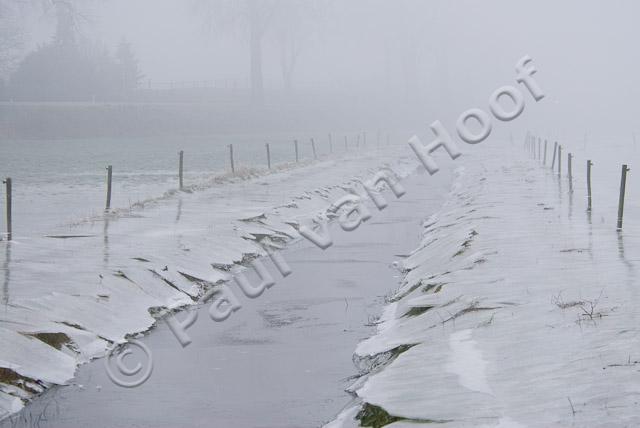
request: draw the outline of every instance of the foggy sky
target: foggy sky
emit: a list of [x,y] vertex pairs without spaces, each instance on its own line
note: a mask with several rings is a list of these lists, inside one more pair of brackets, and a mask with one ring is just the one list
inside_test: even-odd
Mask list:
[[[640,37],[640,28],[635,23],[640,7],[635,1],[592,1],[434,0],[337,0],[330,3],[326,17],[318,33],[304,39],[293,85],[298,90],[333,92],[355,91],[402,99],[406,90],[424,109],[424,125],[438,118],[454,122],[456,114],[471,107],[486,108],[488,95],[497,87],[507,84],[515,85],[514,64],[525,54],[531,55],[539,72],[535,77],[548,95],[543,105],[535,106],[531,98],[527,97],[526,126],[539,126],[556,135],[592,133],[627,135],[634,130],[634,121],[640,112],[636,102],[639,55],[635,42]],[[123,37],[131,42],[139,58],[141,69],[152,82],[233,79],[248,85],[249,57],[246,38],[240,25],[211,26],[190,0],[111,0],[101,2],[84,25],[85,34],[114,47]],[[273,37],[268,35],[263,40],[265,88],[276,90],[282,88],[278,47]],[[51,27],[41,20],[33,32],[33,43],[47,38]]]

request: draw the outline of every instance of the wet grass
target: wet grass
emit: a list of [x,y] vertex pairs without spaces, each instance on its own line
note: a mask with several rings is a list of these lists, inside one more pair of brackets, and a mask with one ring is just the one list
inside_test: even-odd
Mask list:
[[363,427],[380,428],[395,422],[406,420],[404,418],[391,415],[381,407],[369,404],[365,402],[355,419],[360,422],[360,426]]
[[0,383],[15,385],[15,383],[19,381],[23,378],[14,371],[10,369],[6,368],[0,368]]
[[474,237],[478,235],[479,234],[475,230],[471,230],[470,234],[469,232],[469,237],[461,244],[461,248],[452,256],[455,257],[462,255],[471,245],[474,239]]
[[29,383],[34,384],[38,384],[38,382],[33,379],[19,375],[19,374],[12,370],[7,368],[0,368],[0,382],[8,385],[12,385],[34,394],[40,392],[33,389],[28,386]]
[[370,357],[354,358],[354,363],[360,372],[359,376],[376,372],[382,368],[393,362],[396,358],[417,344],[406,344],[404,345],[400,345],[388,351],[380,353]]
[[421,284],[421,282],[418,282],[410,287],[409,289],[400,294],[395,296],[390,299],[389,300],[390,303],[397,302],[401,300],[418,288]]
[[425,306],[423,307],[413,307],[402,316],[407,317],[413,317],[421,315],[431,309],[432,309],[432,306]]
[[360,427],[381,428],[399,421],[404,421],[422,424],[444,422],[442,421],[438,421],[422,419],[414,419],[395,416],[390,414],[380,406],[373,405],[368,403],[364,403],[361,409],[356,416],[356,420],[360,421]]
[[441,292],[442,287],[447,284],[442,282],[428,283],[425,286],[422,280],[413,285],[407,290],[389,299],[391,303],[400,301],[417,289],[417,288],[422,287],[421,291],[425,293],[436,293]]
[[422,288],[422,292],[426,293],[430,292],[434,294],[440,292],[445,284],[447,283],[442,282],[439,282],[435,283],[429,283]]
[[70,345],[72,342],[68,335],[58,332],[56,333],[40,333],[28,334],[31,336],[58,350],[61,350],[63,346]]
[[389,361],[391,361],[395,360],[398,356],[412,348],[412,347],[416,345],[417,344],[409,344],[405,345],[401,345],[397,347],[392,349],[390,352],[390,357]]

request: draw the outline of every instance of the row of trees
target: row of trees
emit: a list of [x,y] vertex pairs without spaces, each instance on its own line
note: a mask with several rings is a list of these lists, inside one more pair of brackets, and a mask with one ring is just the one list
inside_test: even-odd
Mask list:
[[[79,37],[79,28],[86,10],[90,10],[92,0],[0,0],[0,91],[4,92],[4,96],[17,100],[86,100],[88,96],[100,98],[126,95],[138,86],[142,77],[135,57],[129,44],[123,41],[113,56],[104,46],[97,45]],[[250,67],[249,73],[252,93],[255,102],[263,99],[263,47],[266,37],[277,42],[284,86],[287,91],[292,90],[294,73],[304,46],[319,32],[329,0],[191,0],[196,15],[204,17],[204,24],[216,35],[237,32],[246,42]],[[37,10],[55,21],[56,26],[54,38],[24,57],[25,38],[23,16],[27,10]],[[3,91],[2,83],[7,83]]]
[[303,49],[312,39],[320,34],[325,23],[330,0],[193,0],[198,14],[204,17],[206,23],[214,32],[228,30],[231,26],[247,41],[249,62],[249,72],[253,101],[261,101],[263,97],[263,45],[268,35],[276,41],[279,49],[281,71],[285,90],[291,91],[293,84],[293,76]]
[[9,73],[13,70],[20,56],[24,46],[24,36],[22,30],[22,11],[17,2],[12,2],[9,0],[0,0],[0,79],[6,78]]
[[[54,36],[51,41],[41,45],[20,59],[24,41],[24,35],[19,24],[9,27],[2,26],[8,37],[3,39],[0,49],[0,69],[3,84],[0,88],[0,96],[5,99],[12,99],[18,101],[83,101],[99,99],[120,99],[128,96],[139,84],[143,76],[138,67],[138,63],[129,43],[122,40],[113,55],[105,46],[90,42],[79,36],[78,25],[82,15],[76,4],[70,0],[51,0],[41,3],[34,3],[30,7],[41,6],[45,12],[54,12],[56,26]],[[7,0],[0,0],[1,21],[20,22],[25,4],[15,3],[12,8]]]
[[66,44],[53,41],[39,47],[24,58],[11,76],[5,89],[4,98],[12,99],[16,101],[79,101],[125,99],[139,85],[142,75],[138,69],[137,62],[128,43],[124,41],[119,45],[115,57],[103,46],[84,43]]
[[[9,82],[4,92],[13,99],[80,99],[128,96],[138,85],[142,76],[130,45],[123,41],[113,54],[105,47],[88,41],[79,35],[81,25],[98,0],[0,0],[0,84],[4,81]],[[294,87],[294,77],[302,56],[313,52],[311,42],[324,36],[331,11],[340,10],[340,5],[330,0],[187,0],[193,7],[194,19],[201,19],[210,32],[209,37],[239,36],[246,46],[252,96],[259,103],[263,98],[263,50],[269,42],[277,48],[284,87],[288,92]],[[407,96],[413,93],[420,80],[421,58],[426,56],[416,42],[424,24],[424,16],[413,12],[414,3],[421,4],[419,0],[372,0],[361,3],[382,12],[385,21],[392,24],[389,30],[381,25],[371,37],[380,37],[382,49],[386,50],[388,67],[399,67],[400,81],[404,83]],[[56,22],[55,35],[52,40],[24,57],[24,35],[21,31],[21,15],[27,8],[39,10]]]

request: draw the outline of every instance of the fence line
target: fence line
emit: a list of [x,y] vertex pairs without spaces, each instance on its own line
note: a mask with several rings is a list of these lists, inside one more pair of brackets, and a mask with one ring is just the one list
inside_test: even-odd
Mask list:
[[[627,164],[622,164],[621,169],[620,184],[616,228],[617,231],[621,231],[623,226],[624,209],[625,201],[627,175],[630,170]],[[546,166],[547,139],[545,140],[544,151],[544,157],[540,158],[540,138],[535,136],[528,131],[524,140],[525,150],[529,152],[533,159],[540,161],[543,166]],[[587,211],[590,215],[592,211],[592,171],[593,163],[589,158],[586,162]],[[562,179],[562,145],[555,141],[554,146],[552,161],[550,168],[552,174],[555,170],[556,154],[557,151],[557,173],[558,179]],[[574,154],[568,151],[567,156],[567,177],[569,184],[569,193],[573,193],[573,166]],[[538,142],[536,154],[536,137]]]
[[[13,181],[11,177],[6,177],[3,181],[6,199],[5,203],[6,233],[7,240],[12,240],[13,234]],[[105,212],[109,212],[112,207],[113,183],[113,166],[109,164],[106,168],[106,195],[104,208]],[[184,150],[178,151],[178,189],[182,191],[185,187],[185,165]],[[228,144],[231,174],[236,174],[236,162],[233,144]],[[270,143],[265,143],[266,153],[267,167],[270,171],[272,167],[271,151]],[[315,138],[310,138],[313,160],[319,159]],[[327,145],[329,154],[333,154],[333,133],[328,133]],[[299,149],[298,140],[294,140],[295,159],[296,163],[300,162],[301,158]],[[345,148],[344,153],[348,153],[348,135],[344,134]],[[359,142],[361,133],[366,140],[366,133],[357,132]],[[387,134],[387,144],[390,144],[390,134]]]
[[627,172],[630,170],[626,164],[622,164],[621,176],[620,191],[619,198],[618,211],[617,230],[622,230],[624,209],[626,182]]
[[6,194],[5,192],[6,202],[6,220],[7,236],[7,240],[12,241],[12,180],[9,176],[2,182],[5,184]]
[[179,153],[179,189],[183,191],[183,168],[184,152],[182,149]]
[[110,210],[111,206],[112,186],[112,175],[113,169],[111,165],[107,166],[107,186],[106,205],[105,209],[106,211]]

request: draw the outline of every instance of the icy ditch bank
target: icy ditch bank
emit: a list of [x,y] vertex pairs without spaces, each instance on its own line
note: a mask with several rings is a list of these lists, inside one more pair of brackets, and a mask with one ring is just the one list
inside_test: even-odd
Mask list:
[[378,334],[358,344],[354,358],[363,374],[350,388],[356,398],[329,427],[379,426],[412,427],[439,421],[438,426],[534,427],[541,426],[632,426],[640,424],[640,388],[638,326],[640,289],[636,280],[639,230],[626,229],[620,236],[603,220],[592,221],[586,212],[582,192],[569,193],[567,184],[518,152],[507,159],[488,149],[466,159],[444,208],[424,223],[422,244],[400,264],[405,273],[401,286],[390,298],[378,325]]
[[5,252],[4,269],[3,304],[0,315],[0,418],[19,411],[31,397],[53,384],[67,384],[73,377],[77,365],[103,355],[114,345],[125,341],[130,335],[147,331],[168,311],[192,304],[214,285],[225,281],[248,260],[264,254],[263,244],[278,247],[299,236],[294,226],[327,211],[333,201],[353,191],[362,192],[359,181],[368,179],[386,165],[401,177],[407,175],[418,166],[410,154],[399,156],[397,146],[353,158],[321,161],[302,168],[215,185],[198,192],[177,194],[175,198],[160,199],[130,212],[108,216],[100,221],[78,224],[65,234],[83,237],[74,239],[24,238],[1,243]]

